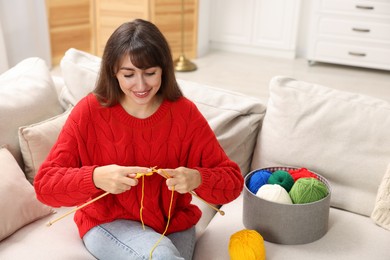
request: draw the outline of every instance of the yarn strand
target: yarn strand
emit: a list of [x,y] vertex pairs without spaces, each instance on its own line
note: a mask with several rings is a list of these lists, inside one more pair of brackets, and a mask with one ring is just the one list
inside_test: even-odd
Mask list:
[[145,230],[145,225],[143,219],[143,213],[144,203],[143,205],[144,201],[144,179],[145,175],[142,175],[142,181],[141,196],[141,200],[140,204],[141,202],[140,209],[140,222],[141,220],[143,230]]
[[170,202],[168,214],[167,223],[164,231],[161,235],[159,239],[152,248],[150,252],[150,254],[149,259],[152,260],[152,255],[154,251],[165,235],[169,227],[171,216],[171,212],[173,203],[174,195],[174,186],[172,189]]

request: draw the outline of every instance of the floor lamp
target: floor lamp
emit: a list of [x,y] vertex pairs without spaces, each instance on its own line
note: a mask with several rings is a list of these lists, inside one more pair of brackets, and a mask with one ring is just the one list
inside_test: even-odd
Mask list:
[[183,72],[193,71],[197,69],[197,67],[195,64],[185,57],[184,50],[184,12],[185,14],[184,5],[184,0],[182,0],[181,3],[182,10],[181,11],[181,54],[178,59],[174,60],[174,67],[176,71]]

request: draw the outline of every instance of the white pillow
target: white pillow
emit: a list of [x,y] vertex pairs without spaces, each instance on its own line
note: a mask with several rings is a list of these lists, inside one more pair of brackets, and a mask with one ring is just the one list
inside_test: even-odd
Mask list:
[[181,80],[177,80],[185,96],[192,100],[207,120],[210,126],[213,130],[219,142],[229,157],[239,165],[244,176],[249,173],[255,145],[260,126],[266,111],[266,107],[257,99],[238,93],[215,88],[202,84]]
[[324,176],[330,182],[332,189],[331,205],[340,208],[368,216],[370,215],[374,207],[377,190],[387,166],[390,156],[390,104],[385,101],[361,95],[344,92],[318,85],[283,77],[275,77],[270,84],[270,97],[261,132],[256,149],[252,167],[257,168],[273,166],[285,166],[305,167]]
[[28,179],[32,184],[37,171],[40,166],[47,156],[58,137],[59,134],[72,108],[71,106],[69,109],[62,114],[56,116],[38,123],[27,126],[19,127],[19,138],[20,146],[24,162],[25,168],[25,173]]
[[34,221],[55,212],[51,208],[39,202],[36,198],[33,186],[28,182],[18,164],[9,151],[5,147],[0,147],[0,175],[1,179],[0,186],[0,206],[1,210],[0,219],[0,240],[4,239],[15,232],[22,227]]
[[375,223],[384,228],[390,231],[390,163],[379,187],[377,195],[376,200],[375,206],[371,216]]
[[[94,89],[96,82],[98,73],[100,68],[101,58],[98,57],[83,51],[78,50],[73,48],[66,51],[64,56],[61,60],[60,64],[63,77],[66,85],[70,93],[73,98],[66,97],[70,102],[74,102],[70,105],[74,105]],[[69,93],[64,93],[62,94],[66,95]]]
[[4,73],[0,75],[0,140],[0,144],[7,144],[9,149],[20,165],[24,165],[19,148],[18,133],[18,128],[21,126],[35,123],[59,114],[63,112],[48,68],[44,60],[37,58],[29,58],[22,61],[12,68]]

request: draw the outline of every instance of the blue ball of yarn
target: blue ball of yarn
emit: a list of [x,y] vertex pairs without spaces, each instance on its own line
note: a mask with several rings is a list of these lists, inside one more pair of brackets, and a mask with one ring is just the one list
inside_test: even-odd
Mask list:
[[265,184],[267,184],[268,180],[272,173],[271,171],[262,169],[262,170],[255,171],[250,178],[247,185],[250,191],[254,194],[256,194],[260,187],[264,185]]

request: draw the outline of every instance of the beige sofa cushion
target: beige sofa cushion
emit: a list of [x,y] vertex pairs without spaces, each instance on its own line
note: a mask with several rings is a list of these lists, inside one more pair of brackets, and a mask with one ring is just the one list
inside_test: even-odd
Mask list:
[[44,205],[37,200],[35,196],[35,192],[31,184],[26,179],[21,169],[16,161],[9,151],[5,148],[1,146],[0,151],[0,206],[1,210],[0,219],[0,240],[4,239],[22,227],[53,212],[52,209]]
[[256,149],[252,167],[257,168],[283,165],[308,168],[324,176],[330,182],[332,189],[331,206],[370,216],[374,207],[377,190],[390,158],[390,104],[385,101],[361,95],[344,92],[318,85],[283,77],[275,77],[270,84],[270,97],[265,118]]
[[19,128],[19,141],[25,167],[25,174],[28,180],[32,183],[37,171],[42,163],[45,159],[58,137],[59,134],[72,108],[70,107],[68,110],[61,114],[38,123],[32,124],[33,125],[24,126]]
[[39,58],[29,58],[22,61],[12,68],[1,75],[0,80],[0,145],[7,144],[10,151],[22,167],[23,162],[19,147],[18,134],[18,128],[21,126],[35,123],[59,114],[63,112],[48,68],[44,61]]

